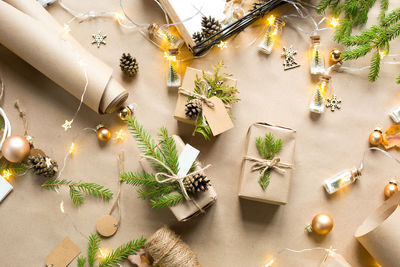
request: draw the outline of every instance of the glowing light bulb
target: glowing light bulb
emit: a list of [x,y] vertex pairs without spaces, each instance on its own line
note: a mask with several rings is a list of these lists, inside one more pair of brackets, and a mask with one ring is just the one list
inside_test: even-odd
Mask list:
[[263,267],[270,267],[276,262],[274,261],[276,260],[272,259]]
[[11,170],[7,169],[3,169],[2,173],[1,174],[1,175],[4,179],[8,181],[12,178],[14,174]]
[[337,18],[334,17],[330,19],[330,26],[333,28],[337,28],[339,26],[340,20],[341,19]]
[[69,151],[69,154],[73,154],[75,152],[76,148],[74,143],[71,143]]
[[117,133],[116,131],[116,135],[115,138],[116,142],[123,142],[126,138],[126,134],[123,129],[120,129]]
[[99,248],[98,254],[97,257],[98,255],[98,260],[101,261],[105,259],[111,252],[111,250],[107,248]]
[[270,54],[277,39],[278,33],[282,31],[282,29],[285,24],[285,22],[280,18],[272,15],[267,19],[268,23],[267,30],[265,36],[263,40],[259,45],[259,51],[260,51],[266,54]]
[[222,41],[217,45],[221,50],[227,48],[227,42],[225,41]]
[[115,19],[119,22],[121,22],[123,19],[123,15],[121,13],[117,12],[114,13]]
[[310,104],[309,108],[311,112],[320,114],[324,112],[325,104],[325,99],[328,89],[328,87],[331,76],[324,74],[320,76],[320,80],[317,86],[315,87],[312,100]]
[[340,172],[324,181],[323,185],[328,194],[332,194],[349,185],[355,182],[361,174],[361,170],[357,168],[351,168],[353,169],[348,169]]
[[64,34],[65,33],[69,33],[71,30],[70,26],[68,24],[64,24],[63,27]]

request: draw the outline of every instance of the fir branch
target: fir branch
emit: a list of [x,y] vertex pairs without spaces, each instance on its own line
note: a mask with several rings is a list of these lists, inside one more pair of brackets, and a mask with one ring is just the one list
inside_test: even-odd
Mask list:
[[400,75],[396,78],[396,81],[399,85],[400,83]]
[[146,240],[146,239],[142,237],[136,240],[132,241],[131,241],[123,245],[122,245],[115,250],[113,251],[109,254],[100,262],[99,267],[112,267],[112,266],[121,262],[126,259],[130,255],[137,253],[140,249],[144,247]]
[[202,134],[205,140],[209,141],[212,134],[211,128],[210,127],[202,114],[202,112],[200,112],[200,113],[198,116],[194,132]]
[[82,256],[79,256],[77,259],[77,267],[85,267],[86,262],[86,258]]
[[178,154],[174,138],[171,135],[170,137],[166,128],[162,127],[160,130],[159,137],[161,141],[160,142],[166,164],[175,174],[178,173]]
[[92,234],[89,236],[88,251],[88,263],[89,267],[93,267],[98,255],[99,248],[100,242],[100,238],[98,234]]
[[156,198],[172,192],[172,191],[177,189],[177,186],[170,184],[169,185],[157,186],[147,187],[143,187],[137,190],[138,194],[138,197],[142,199],[147,199]]
[[83,203],[84,199],[82,194],[89,196],[95,197],[107,202],[112,199],[113,193],[108,189],[102,186],[95,183],[80,183],[64,180],[50,179],[43,183],[41,186],[48,190],[56,191],[59,187],[64,186],[68,186],[70,190],[70,196],[73,203],[77,206]]
[[141,173],[135,172],[127,172],[120,175],[120,180],[121,182],[129,184],[133,186],[138,186],[142,185],[147,186],[155,186],[159,183],[155,180],[155,175],[144,172],[139,172]]
[[372,50],[372,46],[368,44],[364,44],[349,50],[344,51],[343,54],[343,59],[345,60],[349,60],[356,59],[365,55]]
[[381,56],[380,55],[379,50],[376,50],[373,55],[371,61],[371,66],[370,71],[368,75],[368,77],[370,81],[376,81],[379,75],[380,67]]
[[152,207],[157,209],[162,208],[174,206],[178,204],[184,200],[184,196],[181,194],[174,193],[170,193],[170,194],[165,195],[155,198],[151,200]]
[[28,168],[28,165],[24,163],[14,163],[7,161],[3,156],[0,160],[0,174],[5,170],[9,171],[13,176],[17,176],[22,174],[26,172]]
[[265,172],[264,173],[260,178],[259,181],[258,181],[261,186],[263,189],[264,191],[267,188],[270,182],[270,177],[271,171],[269,170]]
[[400,19],[400,8],[394,10],[393,11],[386,15],[380,20],[380,24],[381,26],[386,27],[395,23],[399,21]]

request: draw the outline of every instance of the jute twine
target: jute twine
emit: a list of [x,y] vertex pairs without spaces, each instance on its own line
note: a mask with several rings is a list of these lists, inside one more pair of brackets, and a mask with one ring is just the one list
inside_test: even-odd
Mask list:
[[145,251],[153,258],[153,267],[201,267],[199,262],[196,254],[190,249],[188,245],[181,240],[176,234],[167,227],[164,226],[158,230],[149,238],[145,244]]

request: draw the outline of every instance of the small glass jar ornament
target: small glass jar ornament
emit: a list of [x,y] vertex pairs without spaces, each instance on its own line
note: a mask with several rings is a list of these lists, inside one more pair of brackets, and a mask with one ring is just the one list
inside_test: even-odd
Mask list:
[[389,182],[384,188],[384,194],[387,199],[391,197],[399,191],[398,187],[398,183],[396,179],[395,181],[394,179],[390,181]]
[[325,71],[324,59],[322,54],[320,42],[320,36],[318,35],[312,35],[310,36],[311,42],[311,56],[310,73],[313,75],[323,74]]
[[373,132],[369,135],[369,141],[372,146],[377,146],[381,144],[382,144],[383,140],[383,133],[381,128],[377,127],[378,128],[375,128]]
[[148,28],[148,32],[149,38],[161,48],[161,49],[166,50],[170,47],[179,48],[184,44],[182,43],[184,43],[182,39],[174,35],[168,30],[166,30],[162,27],[155,23],[151,23]]
[[105,125],[100,124],[95,128],[97,129],[96,132],[98,140],[103,142],[107,142],[111,137],[111,131],[107,128],[103,126]]
[[266,54],[271,54],[273,48],[277,38],[277,35],[283,30],[281,29],[285,26],[285,22],[280,18],[272,15],[267,19],[268,21],[268,25],[267,30],[265,36],[263,40],[259,45],[259,51],[260,51]]
[[170,48],[167,53],[166,51],[165,57],[167,60],[168,66],[167,83],[167,87],[177,87],[181,86],[180,64],[180,63],[177,57],[179,50],[176,48]]
[[323,185],[325,189],[328,194],[333,194],[343,188],[355,182],[361,175],[361,169],[357,168],[353,167],[355,168],[344,170],[329,178],[324,181]]
[[315,87],[312,100],[309,107],[310,111],[311,112],[315,113],[320,114],[324,112],[325,104],[325,95],[327,94],[328,88],[329,83],[331,76],[326,74],[322,74],[320,77],[320,80],[317,86]]
[[310,224],[306,226],[306,229],[309,233],[314,232],[320,235],[325,235],[329,233],[332,229],[334,225],[333,220],[330,215],[329,215],[325,213],[320,213],[322,214],[318,214],[315,216]]

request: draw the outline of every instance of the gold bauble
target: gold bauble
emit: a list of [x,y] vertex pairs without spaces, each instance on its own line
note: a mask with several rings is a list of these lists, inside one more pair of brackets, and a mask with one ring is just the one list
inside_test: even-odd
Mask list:
[[104,127],[99,127],[97,130],[97,137],[100,141],[104,142],[108,141],[111,137],[111,131],[107,128],[103,126]]
[[326,235],[327,234],[332,230],[333,226],[333,220],[328,214],[322,213],[323,214],[319,214],[314,217],[311,224],[312,231],[313,231],[318,234],[322,235]]
[[12,135],[8,137],[7,137],[4,142],[1,150],[4,157],[9,161],[14,163],[19,162],[21,162],[29,155],[30,151],[30,146],[29,142],[24,136],[18,135]]
[[121,109],[118,114],[118,117],[122,120],[124,121],[128,119],[132,114],[132,109],[128,106],[122,108]]
[[380,128],[376,128],[369,136],[369,141],[371,145],[376,146],[377,146],[381,144],[383,140],[383,136],[382,131]]
[[384,190],[384,194],[386,198],[390,198],[391,197],[399,191],[398,187],[397,182],[396,180],[392,180],[385,186]]
[[337,63],[341,61],[342,61],[342,52],[338,49],[335,49],[331,50],[329,54],[329,58],[333,63]]

